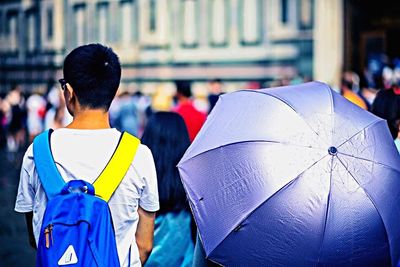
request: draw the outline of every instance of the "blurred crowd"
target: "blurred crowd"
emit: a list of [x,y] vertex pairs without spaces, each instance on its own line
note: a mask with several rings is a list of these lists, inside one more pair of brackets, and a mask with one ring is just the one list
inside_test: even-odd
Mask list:
[[[110,125],[122,131],[127,131],[134,135],[141,137],[150,115],[158,111],[173,111],[181,114],[187,124],[191,142],[205,121],[206,116],[217,102],[219,95],[226,91],[221,80],[215,78],[207,83],[207,92],[192,94],[193,83],[189,81],[174,81],[171,88],[167,86],[159,87],[153,92],[145,94],[140,91],[126,87],[121,87],[110,108]],[[38,87],[31,92],[26,92],[22,86],[17,84],[11,86],[10,91],[4,94],[0,94],[0,149],[4,149],[10,152],[24,151],[36,135],[49,128],[56,129],[67,125],[73,120],[66,107],[60,86],[53,82],[44,87]],[[260,84],[248,83],[248,88],[256,86],[260,89]]]
[[66,125],[73,120],[66,108],[65,103],[60,90],[55,84],[50,84],[47,89],[39,87],[29,94],[24,93],[20,85],[13,85],[10,91],[6,94],[0,96],[0,148],[5,149],[10,152],[17,152],[25,149],[27,144],[31,142],[36,135],[49,128],[58,128]]
[[[110,125],[122,131],[127,131],[141,138],[150,114],[159,111],[173,111],[178,113],[183,117],[189,133],[190,141],[192,141],[216,103],[220,95],[231,90],[219,79],[214,79],[207,82],[206,92],[197,89],[196,84],[186,80],[174,81],[171,87],[159,87],[151,93],[144,93],[140,90],[135,90],[125,87],[121,87],[110,108]],[[72,121],[72,117],[68,112],[59,85],[50,82],[46,87],[39,87],[28,94],[18,85],[14,85],[7,94],[0,95],[0,149],[5,149],[10,152],[23,151],[38,133],[50,128],[55,129],[66,125]],[[400,59],[389,60],[384,54],[370,59],[363,73],[359,74],[353,71],[343,71],[341,81],[340,88],[336,88],[345,98],[364,109],[370,111],[383,119],[387,120],[389,128],[398,149],[400,152],[400,136],[399,132],[400,118]],[[235,89],[256,89],[297,84],[310,81],[310,77],[299,76],[294,77],[284,76],[271,81],[251,81],[243,84]]]
[[386,119],[390,131],[397,147],[400,153],[400,58],[390,59],[384,55],[378,55],[370,58],[366,67],[361,75],[351,71],[345,71],[342,76],[340,92],[345,98],[364,109],[369,111],[381,118]]

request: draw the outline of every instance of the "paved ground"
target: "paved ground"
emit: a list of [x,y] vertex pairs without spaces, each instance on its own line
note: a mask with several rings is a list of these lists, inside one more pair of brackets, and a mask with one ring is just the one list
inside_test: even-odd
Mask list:
[[3,151],[0,151],[0,267],[18,267],[22,266],[27,267],[35,266],[35,252],[29,245],[27,235],[25,220],[23,215],[14,212],[15,199],[19,180],[19,171],[21,164],[23,153],[12,155]]

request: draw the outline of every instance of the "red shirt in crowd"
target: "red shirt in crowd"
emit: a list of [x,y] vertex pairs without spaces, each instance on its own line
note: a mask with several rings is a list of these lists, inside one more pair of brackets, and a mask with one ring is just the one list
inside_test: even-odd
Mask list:
[[196,109],[191,101],[187,101],[179,104],[172,110],[176,112],[182,116],[185,122],[186,126],[188,130],[190,141],[192,142],[197,134],[200,130],[206,119],[206,114],[203,113]]

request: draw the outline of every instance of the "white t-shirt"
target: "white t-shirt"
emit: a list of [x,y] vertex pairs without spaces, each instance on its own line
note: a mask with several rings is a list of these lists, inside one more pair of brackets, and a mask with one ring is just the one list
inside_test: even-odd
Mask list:
[[[127,266],[130,261],[130,266],[141,266],[135,235],[139,216],[137,210],[139,206],[147,211],[153,212],[159,210],[157,180],[154,162],[151,152],[145,145],[140,145],[132,163],[121,183],[114,193],[109,202],[115,230],[119,259],[122,266]],[[54,131],[51,136],[51,147],[55,163],[62,177],[67,181],[74,179],[83,179],[91,183],[97,178],[109,161],[118,143],[121,133],[115,129],[87,130],[81,130],[61,128]],[[38,242],[42,220],[47,203],[47,199],[37,174],[33,158],[33,149],[31,145],[26,152],[23,160],[17,197],[15,211],[24,213],[33,211],[33,226],[36,242]],[[129,252],[131,256],[129,260]]]

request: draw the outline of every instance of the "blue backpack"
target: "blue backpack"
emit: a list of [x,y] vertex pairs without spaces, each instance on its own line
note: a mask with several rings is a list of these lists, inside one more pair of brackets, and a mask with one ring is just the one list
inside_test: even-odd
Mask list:
[[110,161],[93,185],[83,180],[73,180],[66,183],[58,171],[51,153],[50,144],[51,129],[36,137],[33,144],[34,161],[42,185],[48,200],[39,238],[36,262],[36,266],[40,267],[65,266],[98,266],[111,267],[120,266],[111,215],[107,202],[124,177],[133,159],[140,141],[128,133],[124,132]]

